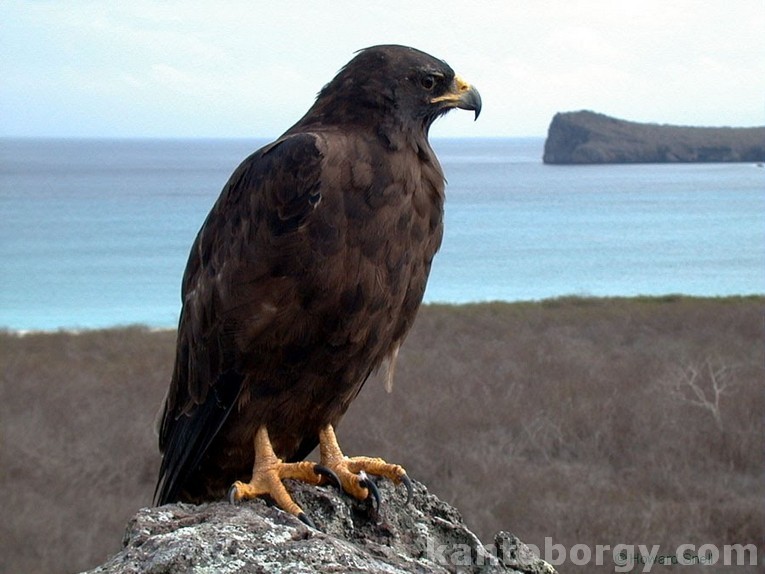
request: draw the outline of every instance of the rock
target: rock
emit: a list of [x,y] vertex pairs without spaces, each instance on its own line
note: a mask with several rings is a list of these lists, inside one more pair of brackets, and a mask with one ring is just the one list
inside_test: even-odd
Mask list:
[[315,522],[317,529],[310,528],[292,516],[258,499],[235,506],[222,501],[196,506],[182,503],[141,509],[128,524],[121,551],[89,574],[166,573],[187,572],[208,573],[288,572],[293,573],[336,572],[413,573],[464,572],[553,574],[554,569],[536,556],[513,535],[502,532],[495,537],[494,544],[486,546],[465,526],[458,511],[429,493],[423,485],[415,482],[412,501],[406,506],[404,488],[396,488],[388,481],[380,480],[378,484],[383,503],[376,517],[369,505],[357,502],[329,487],[313,487],[287,480],[287,485],[296,500]]
[[761,162],[765,160],[765,127],[745,128],[725,128],[673,126],[631,122],[588,111],[557,113],[550,124],[544,150],[543,162],[549,164],[643,163],[692,162]]

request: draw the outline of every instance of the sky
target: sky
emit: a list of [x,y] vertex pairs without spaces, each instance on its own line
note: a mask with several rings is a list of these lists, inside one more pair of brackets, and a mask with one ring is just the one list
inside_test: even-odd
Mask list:
[[765,126],[765,0],[543,0],[531,1],[431,0],[231,1],[24,1],[0,0],[0,137],[275,137],[290,127],[309,107],[320,89],[360,48],[383,43],[408,44],[443,59],[479,89],[484,103],[481,117],[473,124],[472,113],[453,112],[433,126],[432,135],[447,137],[505,137],[544,136],[555,112],[588,109],[629,120],[686,125]]

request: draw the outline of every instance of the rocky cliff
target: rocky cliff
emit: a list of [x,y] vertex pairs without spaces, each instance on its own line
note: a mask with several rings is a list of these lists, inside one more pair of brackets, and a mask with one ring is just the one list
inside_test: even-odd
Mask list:
[[380,480],[378,484],[383,503],[378,513],[329,487],[312,487],[289,481],[288,486],[297,502],[308,511],[317,528],[310,528],[292,516],[259,500],[233,506],[224,502],[201,505],[176,504],[140,510],[129,523],[120,552],[90,574],[213,572],[219,573],[272,572],[306,573],[325,572],[425,573],[464,572],[552,574],[554,569],[536,556],[514,536],[505,532],[497,534],[492,544],[484,546],[466,526],[457,510],[427,492],[423,485],[415,482],[412,501],[406,505],[403,489],[396,490],[390,482]]
[[545,144],[543,160],[545,164],[649,163],[684,162],[765,162],[765,127],[747,128],[717,128],[672,126],[631,122],[588,111],[557,113],[551,122]]

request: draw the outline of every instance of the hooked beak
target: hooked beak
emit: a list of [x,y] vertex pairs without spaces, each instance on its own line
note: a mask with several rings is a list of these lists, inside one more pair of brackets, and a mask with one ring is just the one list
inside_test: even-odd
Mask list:
[[475,115],[474,119],[477,119],[481,111],[482,102],[478,90],[457,74],[448,92],[431,100],[431,104],[440,104],[446,108],[456,108],[475,111]]

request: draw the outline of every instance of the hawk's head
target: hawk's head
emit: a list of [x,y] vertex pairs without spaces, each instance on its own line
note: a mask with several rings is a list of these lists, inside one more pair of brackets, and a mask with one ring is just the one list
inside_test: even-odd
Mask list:
[[421,126],[426,132],[436,118],[454,108],[474,110],[476,119],[481,111],[481,98],[477,90],[462,78],[445,62],[413,48],[396,45],[380,45],[361,50],[320,92],[316,102],[301,123],[309,119],[310,123],[333,124],[360,124],[373,123],[381,126],[393,121],[405,127]]

